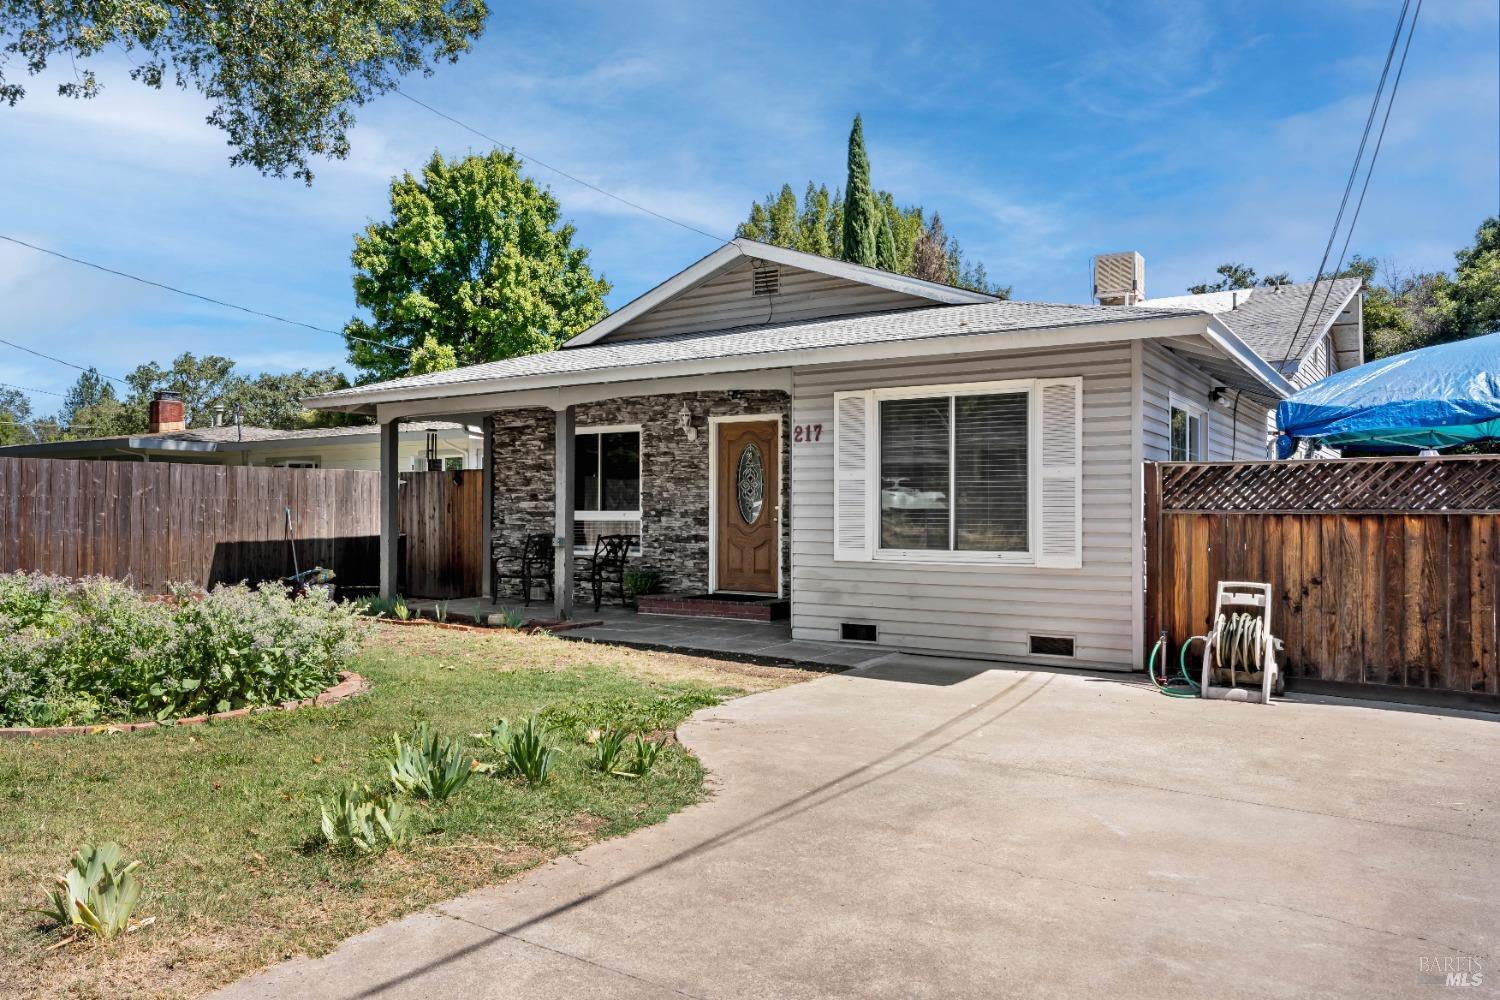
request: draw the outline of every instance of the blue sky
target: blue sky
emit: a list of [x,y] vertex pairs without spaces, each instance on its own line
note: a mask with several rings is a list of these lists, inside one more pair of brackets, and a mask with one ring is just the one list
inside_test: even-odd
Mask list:
[[[1149,294],[1176,294],[1230,258],[1307,278],[1317,266],[1394,23],[1394,1],[1061,3],[897,4],[498,4],[471,54],[406,87],[414,95],[539,158],[708,232],[730,234],[753,200],[783,183],[842,183],[849,118],[862,112],[877,186],[942,213],[949,231],[1020,299],[1086,301],[1090,254],[1129,248],[1145,254]],[[0,232],[225,299],[336,329],[352,314],[349,255],[353,233],[386,213],[388,179],[439,150],[451,155],[481,148],[479,140],[394,95],[362,108],[348,161],[319,163],[312,187],[228,166],[222,135],[203,123],[207,105],[189,91],[153,91],[127,80],[123,58],[97,63],[105,93],[89,103],[55,97],[56,74],[33,79],[21,105],[0,112]],[[1491,0],[1427,0],[1354,248],[1410,269],[1445,268],[1485,215],[1500,211],[1496,3]],[[167,361],[183,350],[231,355],[248,371],[342,364],[342,340],[235,314],[0,244],[0,336],[118,375],[147,360]],[[616,307],[713,249],[712,241],[634,211],[538,168],[614,288]],[[0,381],[62,392],[78,373],[0,345]],[[39,411],[55,410],[56,398],[35,396]]]

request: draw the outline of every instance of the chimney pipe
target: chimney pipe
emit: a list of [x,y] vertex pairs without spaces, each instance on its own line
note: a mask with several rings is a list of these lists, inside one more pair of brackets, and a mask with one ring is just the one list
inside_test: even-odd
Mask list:
[[149,406],[149,429],[151,433],[166,433],[186,430],[184,405],[180,393],[169,391],[157,391]]

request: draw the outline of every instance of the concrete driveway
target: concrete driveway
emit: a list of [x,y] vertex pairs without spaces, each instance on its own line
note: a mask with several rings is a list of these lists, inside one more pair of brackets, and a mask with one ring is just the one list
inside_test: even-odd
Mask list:
[[[1126,680],[899,659],[737,701],[699,714],[680,734],[715,773],[716,797],[658,826],[548,865],[512,883],[476,893],[355,938],[324,959],[293,961],[230,987],[223,997],[703,997],[1396,997],[1494,995],[1500,978],[1500,721],[1305,700],[1265,706],[1173,700]],[[1446,970],[1482,974],[1482,986],[1446,987]]]

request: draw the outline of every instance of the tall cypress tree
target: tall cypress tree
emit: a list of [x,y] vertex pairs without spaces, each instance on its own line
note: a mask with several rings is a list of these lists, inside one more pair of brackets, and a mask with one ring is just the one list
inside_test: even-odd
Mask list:
[[870,165],[864,141],[861,117],[857,114],[854,119],[848,145],[848,174],[844,205],[841,255],[844,260],[871,267],[878,267],[879,217],[870,178]]
[[877,248],[877,265],[880,269],[892,272],[901,272],[897,256],[897,250],[890,216],[882,209],[879,220],[880,225]]

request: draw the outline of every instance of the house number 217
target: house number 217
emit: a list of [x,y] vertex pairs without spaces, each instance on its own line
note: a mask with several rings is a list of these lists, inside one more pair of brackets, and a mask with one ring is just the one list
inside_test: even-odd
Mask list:
[[815,424],[795,425],[793,432],[794,443],[811,443],[820,441],[824,426],[820,423]]

